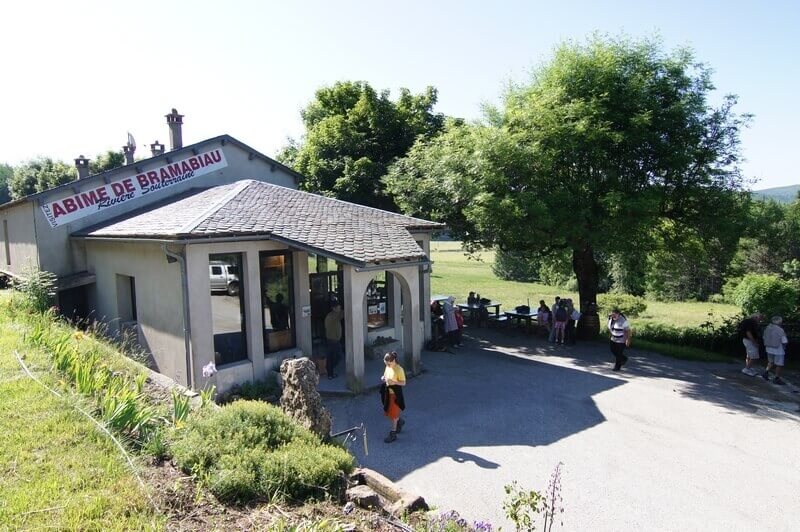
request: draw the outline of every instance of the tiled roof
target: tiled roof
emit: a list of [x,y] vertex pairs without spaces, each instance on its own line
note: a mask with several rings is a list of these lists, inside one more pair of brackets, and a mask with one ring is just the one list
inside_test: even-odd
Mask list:
[[190,238],[267,235],[364,264],[395,260],[422,260],[424,256],[408,229],[430,229],[443,228],[441,224],[388,212],[258,181],[247,180],[189,193],[148,208],[79,232],[74,236],[97,237],[157,238]]

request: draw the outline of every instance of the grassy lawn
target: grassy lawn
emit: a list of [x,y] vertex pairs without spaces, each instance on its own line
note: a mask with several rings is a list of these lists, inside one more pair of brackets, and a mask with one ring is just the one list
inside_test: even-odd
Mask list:
[[[494,252],[484,252],[479,255],[479,260],[470,259],[462,252],[460,242],[431,242],[431,257],[434,262],[432,276],[432,294],[442,294],[453,295],[460,303],[465,301],[469,291],[477,291],[480,295],[502,303],[501,309],[510,309],[521,304],[529,304],[533,308],[538,307],[539,300],[544,299],[550,306],[556,294],[562,297],[570,297],[577,301],[578,295],[559,288],[536,283],[528,283],[505,281],[495,277],[491,268],[494,258]],[[673,302],[669,303],[647,300],[647,311],[640,316],[631,320],[633,325],[651,322],[677,326],[697,326],[711,319],[716,321],[739,313],[738,307],[732,305],[688,302]]]
[[19,325],[11,322],[7,312],[7,295],[0,296],[0,435],[0,529],[117,530],[149,530],[163,528],[163,519],[157,516],[117,448],[87,419],[75,409],[76,399],[70,396],[57,398],[26,376],[14,356],[14,349],[24,354],[26,364],[48,385],[57,386],[46,355],[26,348],[23,343],[23,332]]

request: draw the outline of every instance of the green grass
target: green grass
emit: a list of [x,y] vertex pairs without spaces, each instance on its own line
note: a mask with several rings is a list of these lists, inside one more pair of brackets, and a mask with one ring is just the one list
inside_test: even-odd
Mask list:
[[25,376],[14,355],[15,349],[24,354],[26,364],[49,386],[58,386],[57,379],[51,371],[49,358],[43,353],[26,347],[23,338],[23,326],[10,320],[7,307],[8,295],[3,293],[0,297],[0,436],[0,529],[147,530],[163,528],[163,518],[157,516],[123,457],[113,443],[87,419],[75,409],[76,399],[68,395],[58,398]]
[[[470,291],[477,291],[480,295],[502,303],[501,309],[511,309],[517,305],[528,304],[533,308],[538,307],[539,300],[544,299],[549,306],[556,295],[577,301],[579,294],[539,283],[526,283],[501,280],[494,275],[491,268],[494,258],[493,251],[480,253],[477,260],[467,257],[461,249],[461,242],[431,242],[431,257],[434,262],[431,283],[432,294],[441,294],[452,295],[460,302],[464,302]],[[737,306],[699,302],[662,302],[647,300],[647,310],[637,318],[630,318],[633,326],[650,322],[676,326],[698,326],[710,320],[716,321],[741,313]]]

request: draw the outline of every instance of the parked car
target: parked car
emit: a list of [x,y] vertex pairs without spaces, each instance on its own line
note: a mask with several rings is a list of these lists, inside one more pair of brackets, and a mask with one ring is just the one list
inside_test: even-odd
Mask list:
[[210,287],[212,293],[223,291],[232,296],[238,295],[239,291],[239,278],[236,266],[220,261],[210,261],[209,266]]

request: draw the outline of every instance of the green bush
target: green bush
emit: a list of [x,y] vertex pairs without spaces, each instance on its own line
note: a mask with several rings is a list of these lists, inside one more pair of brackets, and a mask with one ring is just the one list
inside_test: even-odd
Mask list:
[[245,503],[256,499],[273,500],[303,500],[314,497],[320,497],[342,486],[342,473],[349,473],[353,467],[353,459],[344,449],[323,443],[318,437],[289,418],[278,407],[259,401],[237,401],[215,411],[189,418],[184,428],[173,432],[172,455],[183,471],[194,474],[221,500],[226,502]]
[[35,268],[27,268],[24,272],[22,278],[14,281],[13,285],[14,289],[22,295],[23,306],[30,311],[43,314],[55,304],[56,298],[56,283],[57,277],[53,273]]
[[723,294],[713,294],[709,296],[708,301],[710,303],[719,304],[723,304],[726,302],[725,298]]
[[540,261],[536,257],[532,257],[530,253],[507,251],[497,249],[495,253],[495,259],[492,265],[492,271],[498,278],[509,281],[530,282],[537,281],[539,278]]
[[732,298],[735,304],[741,307],[744,313],[749,314],[760,312],[768,316],[779,315],[786,316],[794,313],[798,305],[798,288],[791,283],[773,275],[757,274],[747,274],[734,290]]
[[633,333],[634,337],[662,344],[670,344],[678,346],[694,347],[714,352],[735,356],[743,349],[737,330],[741,317],[733,317],[725,320],[720,324],[715,324],[710,321],[700,327],[677,327],[661,324],[648,323],[635,327]]
[[601,294],[597,296],[598,309],[601,314],[608,314],[614,307],[619,308],[622,313],[628,317],[635,317],[645,311],[647,307],[645,300],[639,297],[626,294],[620,294],[610,293],[608,294]]

